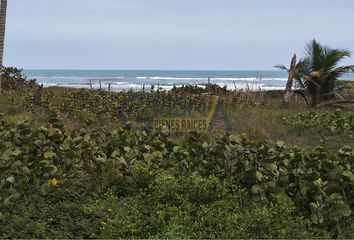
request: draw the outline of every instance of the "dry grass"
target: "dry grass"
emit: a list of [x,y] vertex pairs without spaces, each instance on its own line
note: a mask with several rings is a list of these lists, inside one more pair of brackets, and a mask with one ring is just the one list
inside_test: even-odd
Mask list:
[[[329,109],[308,109],[305,104],[301,99],[293,100],[287,107],[281,104],[282,91],[262,91],[254,92],[250,90],[235,91],[224,96],[225,103],[224,106],[231,124],[232,129],[231,132],[238,134],[246,133],[251,139],[258,140],[284,141],[290,146],[312,147],[320,145],[332,150],[336,150],[342,146],[347,145],[354,146],[354,139],[343,135],[329,135],[320,125],[317,129],[304,130],[300,130],[288,125],[283,121],[282,117],[292,118],[301,113],[305,113],[309,111],[322,112]],[[0,112],[13,121],[31,120],[36,126],[46,122],[48,116],[35,108],[31,109],[22,109],[15,93],[2,93],[0,100]],[[89,112],[79,111],[79,115],[72,119],[63,119],[66,126],[69,130],[81,128],[86,118],[95,118],[95,123],[91,126],[98,128],[104,126],[109,129],[115,129],[120,123],[105,120],[93,115]],[[221,118],[211,134],[218,134],[225,131],[225,126]],[[54,92],[58,97],[62,91],[76,91],[78,90],[59,89],[55,89]],[[354,96],[354,93],[347,91],[345,95]],[[106,93],[109,94],[120,94],[118,93]]]

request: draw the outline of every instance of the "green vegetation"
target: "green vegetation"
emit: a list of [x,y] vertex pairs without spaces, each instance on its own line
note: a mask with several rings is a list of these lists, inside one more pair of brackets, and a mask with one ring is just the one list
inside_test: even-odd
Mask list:
[[[297,63],[295,71],[294,78],[296,80],[297,88],[302,91],[308,100],[309,104],[313,107],[322,101],[330,99],[335,97],[337,93],[336,83],[340,77],[347,73],[354,72],[354,65],[338,67],[339,62],[345,58],[351,56],[351,53],[345,49],[333,49],[327,46],[323,46],[315,40],[312,40],[307,46],[305,50],[306,56]],[[278,68],[290,71],[284,66],[279,64]]]
[[22,90],[30,88],[34,88],[36,85],[36,81],[34,80],[27,80],[27,79],[22,73],[22,69],[18,69],[13,67],[1,67],[0,71],[1,87],[2,90]]
[[340,134],[344,133],[348,135],[348,137],[352,137],[354,133],[354,117],[353,112],[348,113],[344,115],[342,109],[338,109],[332,112],[328,111],[318,114],[314,112],[310,112],[306,114],[298,114],[295,118],[290,120],[285,117],[283,118],[285,122],[294,125],[295,128],[299,130],[304,130],[316,128],[320,125],[322,125],[323,129],[334,135]]
[[[0,104],[0,238],[329,238],[333,237],[350,238],[354,237],[353,212],[354,159],[353,112],[343,110],[307,109],[305,103],[297,100],[284,107],[280,101],[282,92],[231,92],[210,84],[206,89],[188,86],[167,92],[140,92],[110,93],[99,91],[55,88],[43,89],[43,96],[40,102],[32,100],[33,90],[9,91],[1,92]],[[213,131],[209,133],[170,134],[166,131],[153,133],[151,124],[154,117],[201,116],[207,115],[211,104],[211,95],[218,95],[233,128],[226,134],[222,118],[217,122]],[[353,92],[347,89],[348,97],[353,97]]]
[[[350,237],[351,232],[353,200],[352,189],[354,182],[353,166],[354,150],[345,146],[334,155],[322,148],[306,151],[294,148],[286,148],[284,142],[271,143],[250,141],[246,138],[228,134],[213,138],[192,133],[181,144],[176,144],[163,134],[131,130],[128,126],[112,132],[82,128],[78,131],[66,132],[58,120],[52,119],[50,124],[35,129],[26,121],[15,125],[1,120],[2,157],[1,166],[1,193],[2,229],[17,227],[23,231],[5,231],[3,237],[138,237],[142,238],[158,236],[193,237],[199,238],[236,237],[289,237],[340,236]],[[22,229],[22,214],[28,215],[29,229]],[[66,226],[65,219],[72,221],[73,226]],[[262,232],[255,226],[255,222],[263,226]],[[25,211],[23,204],[31,204]],[[79,204],[84,197],[83,205],[74,207]],[[46,209],[39,209],[44,202]],[[84,230],[75,232],[75,227]],[[230,221],[220,221],[226,217]],[[58,203],[59,209],[52,205]],[[309,223],[314,230],[308,229]],[[77,212],[80,217],[73,216]],[[43,219],[42,214],[48,218]],[[74,213],[70,212],[75,207]]]

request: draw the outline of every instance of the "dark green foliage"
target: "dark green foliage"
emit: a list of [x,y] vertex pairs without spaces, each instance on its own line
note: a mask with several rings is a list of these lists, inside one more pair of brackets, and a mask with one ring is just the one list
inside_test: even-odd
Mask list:
[[22,69],[18,69],[13,67],[2,67],[0,71],[1,89],[6,91],[7,90],[22,90],[30,88],[34,88],[37,85],[36,80],[28,80],[22,73]]
[[[205,117],[209,114],[212,103],[213,94],[221,93],[220,100],[224,106],[230,107],[238,107],[249,104],[254,105],[259,104],[259,99],[262,93],[256,93],[254,94],[221,90],[213,85],[211,85],[205,89],[191,86],[166,92],[159,91],[155,92],[135,92],[109,93],[102,91],[92,91],[85,89],[69,89],[51,88],[43,89],[43,95],[42,100],[39,104],[31,101],[34,92],[26,91],[18,91],[16,95],[6,94],[0,99],[12,107],[10,111],[31,111],[35,114],[41,114],[45,116],[53,112],[62,119],[76,120],[76,122],[85,123],[90,125],[104,121],[116,123],[125,123],[129,121],[138,126],[152,127],[153,118],[160,117]],[[197,89],[195,94],[191,94],[192,89]]]
[[[165,134],[131,130],[129,126],[111,131],[104,128],[84,128],[70,131],[65,129],[55,113],[51,113],[52,117],[46,125],[35,127],[29,122],[11,123],[1,116],[0,123],[0,201],[1,229],[7,229],[0,237],[68,238],[77,237],[132,237],[241,238],[246,237],[276,238],[315,237],[318,233],[323,237],[351,237],[354,181],[354,150],[350,147],[343,147],[334,155],[322,148],[307,150],[286,147],[284,142],[255,142],[240,136],[227,134],[210,138],[192,133],[180,143],[173,142]],[[57,214],[56,226],[51,225],[52,214]],[[25,224],[25,218],[28,227],[16,230]]]
[[231,93],[227,90],[227,86],[221,87],[219,85],[215,84],[207,84],[206,83],[205,88],[197,86],[192,85],[188,85],[180,87],[174,87],[171,91],[175,93],[192,94],[200,94],[204,93],[217,94],[224,94]]
[[[346,58],[351,56],[351,53],[345,49],[334,49],[321,44],[315,40],[312,40],[306,47],[305,52],[306,56],[298,62],[296,66],[295,79],[297,84],[297,88],[304,91],[309,101],[309,104],[313,107],[323,100],[327,100],[335,97],[335,92],[337,89],[337,82],[340,77],[347,73],[354,72],[354,65],[346,66],[338,66],[339,62]],[[288,69],[281,65],[276,67],[286,71]]]
[[[354,153],[352,147],[344,147],[331,153],[324,148],[302,149],[286,147],[284,142],[252,141],[245,136],[225,134],[218,136],[211,134],[206,136],[194,133],[183,135],[180,141],[163,133],[139,130],[128,123],[121,124],[122,119],[135,121],[150,122],[152,118],[161,116],[206,114],[210,107],[210,98],[201,92],[190,94],[187,88],[183,91],[143,93],[107,93],[99,91],[56,89],[45,89],[41,103],[33,103],[30,99],[33,93],[20,91],[15,94],[4,93],[0,110],[8,114],[0,116],[0,238],[258,238],[327,238],[334,237],[353,238],[353,165]],[[333,134],[348,134],[352,114],[339,111],[322,115],[302,115],[286,123],[305,123],[303,128],[313,128],[321,121],[327,123],[323,127]],[[226,92],[220,98],[231,109],[246,103],[238,93]],[[26,117],[24,112],[33,114],[34,118]],[[251,102],[252,108],[256,110],[258,105]],[[18,122],[14,114],[21,114]]]
[[178,177],[172,175],[165,171],[160,171],[148,187],[142,188],[133,195],[129,197],[120,198],[111,190],[107,192],[101,202],[90,206],[91,212],[101,212],[101,231],[103,238],[115,238],[119,237],[128,238],[246,238],[254,237],[267,238],[273,237],[282,238],[292,236],[301,238],[313,236],[310,232],[299,230],[306,228],[306,222],[296,217],[290,217],[294,212],[295,208],[290,203],[277,204],[273,207],[269,207],[258,204],[252,204],[248,196],[243,190],[236,188],[230,183],[221,181],[215,177],[211,176],[207,178],[196,174],[190,176]]
[[[128,120],[149,123],[153,117],[164,116],[174,116],[190,114],[192,112],[201,115],[207,115],[211,102],[210,97],[196,96],[188,96],[186,93],[168,92],[138,93],[130,91],[118,94],[112,93],[108,93],[101,91],[91,91],[82,89],[75,91],[62,92],[59,96],[50,89],[46,89],[42,102],[40,106],[43,112],[53,111],[62,116],[84,118],[88,121],[90,119],[108,119],[117,122],[124,122]],[[24,102],[24,107],[32,107],[29,102]]]
[[346,134],[347,137],[354,137],[354,116],[352,112],[348,113],[343,112],[340,108],[332,112],[327,111],[320,114],[314,112],[310,112],[306,114],[300,114],[293,118],[294,119],[289,119],[285,117],[282,119],[288,124],[293,125],[298,131],[310,129],[319,128],[323,131],[326,130],[333,135],[340,134]]
[[88,213],[85,208],[84,204],[91,200],[84,195],[78,196],[78,194],[59,191],[49,197],[28,192],[13,205],[6,210],[3,215],[2,220],[0,220],[0,238],[63,238],[67,239],[78,238],[98,238],[100,231],[99,224],[99,216],[95,213]]

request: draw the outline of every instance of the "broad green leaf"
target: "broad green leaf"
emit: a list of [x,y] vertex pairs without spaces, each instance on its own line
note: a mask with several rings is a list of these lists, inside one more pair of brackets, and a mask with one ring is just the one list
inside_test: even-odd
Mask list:
[[151,154],[156,158],[162,159],[163,158],[163,154],[159,151],[155,151]]
[[112,152],[111,157],[116,158],[118,158],[120,156],[120,152],[117,150],[116,150]]
[[352,216],[351,215],[352,212],[349,206],[347,205],[345,205],[345,208],[344,206],[341,212],[342,215],[346,217]]
[[283,191],[281,191],[277,193],[275,197],[277,202],[280,203],[286,203],[289,199],[288,195]]
[[153,157],[152,155],[148,153],[144,153],[143,156],[145,161],[149,162]]
[[131,150],[131,148],[126,146],[125,148],[124,146],[124,151],[126,152],[130,152]]
[[173,148],[173,152],[178,153],[180,149],[180,147],[178,146],[174,146]]
[[330,195],[330,198],[331,202],[336,202],[344,200],[343,199],[343,197],[338,193],[334,193]]
[[7,158],[10,158],[15,156],[15,157],[21,154],[21,150],[19,149],[12,150],[8,149],[7,149],[3,152],[3,156]]
[[263,178],[263,174],[258,171],[256,171],[256,174],[257,180],[261,182]]
[[341,174],[346,177],[351,181],[354,182],[354,174],[350,171],[345,171]]
[[22,195],[18,192],[16,192],[10,196],[11,198],[11,200],[18,200],[21,196]]
[[51,163],[49,160],[42,160],[38,163],[41,163],[43,165],[47,165]]
[[285,145],[286,145],[284,141],[278,141],[277,140],[276,145],[281,148],[285,147]]
[[22,171],[26,174],[30,174],[31,172],[31,171],[27,166],[23,166],[22,169]]
[[106,158],[102,157],[98,157],[95,159],[99,162],[104,163],[108,160]]
[[254,194],[259,194],[263,192],[263,189],[261,185],[257,184],[255,185],[253,185],[251,189],[251,192]]
[[51,159],[55,156],[57,155],[53,152],[51,151],[46,151],[44,154],[44,158],[47,159]]
[[313,202],[310,203],[310,208],[312,212],[316,212],[319,206],[315,203]]
[[55,165],[47,165],[46,168],[50,168],[51,169],[49,173],[51,175],[55,175],[57,173],[58,169]]
[[13,153],[11,155],[13,156],[17,156],[21,154],[21,150],[19,149],[17,149],[11,152]]
[[15,178],[12,176],[11,176],[7,178],[6,181],[11,183],[12,184],[16,183],[15,182]]
[[313,182],[316,187],[321,188],[323,187],[323,182],[321,178],[317,179],[317,180]]
[[324,220],[322,214],[318,213],[312,213],[310,216],[310,221],[311,219],[312,223],[317,224],[322,224]]

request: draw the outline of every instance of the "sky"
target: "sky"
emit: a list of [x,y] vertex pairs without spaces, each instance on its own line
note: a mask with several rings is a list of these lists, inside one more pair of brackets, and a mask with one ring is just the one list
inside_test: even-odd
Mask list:
[[[272,70],[274,65],[281,64],[288,65],[293,54],[303,56],[304,46],[313,38],[332,47],[346,48],[354,52],[354,0],[348,0],[225,0],[8,0],[8,8],[4,63],[8,66],[15,66],[27,69],[104,69],[211,70]],[[344,60],[343,64],[354,64],[354,58]]]

